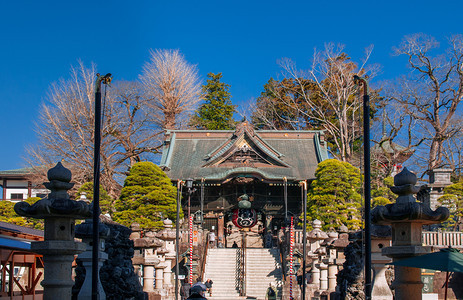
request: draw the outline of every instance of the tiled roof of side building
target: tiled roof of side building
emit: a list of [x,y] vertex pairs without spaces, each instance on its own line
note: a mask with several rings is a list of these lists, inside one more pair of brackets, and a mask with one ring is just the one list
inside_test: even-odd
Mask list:
[[31,173],[32,172],[32,168],[18,168],[20,169],[4,170],[0,170],[0,176],[9,175],[26,175]]
[[6,230],[12,232],[20,233],[38,236],[42,237],[44,236],[44,232],[41,230],[34,229],[4,222],[0,221],[0,230]]

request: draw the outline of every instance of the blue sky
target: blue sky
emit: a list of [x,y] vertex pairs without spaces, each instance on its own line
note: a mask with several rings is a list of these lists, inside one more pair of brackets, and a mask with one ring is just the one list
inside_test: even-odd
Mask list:
[[39,105],[45,99],[50,83],[68,75],[70,67],[80,59],[87,65],[94,61],[101,73],[112,73],[115,79],[135,80],[149,56],[149,50],[158,48],[179,49],[190,63],[197,65],[202,79],[210,72],[223,72],[223,81],[231,85],[232,101],[239,105],[259,96],[265,82],[271,77],[278,77],[280,70],[276,62],[279,58],[290,57],[301,67],[308,67],[314,48],[322,48],[325,42],[341,43],[346,45],[345,51],[357,61],[362,57],[365,47],[373,44],[375,48],[370,62],[380,64],[383,70],[376,80],[392,79],[407,71],[405,58],[391,56],[393,46],[398,45],[404,35],[421,32],[433,35],[442,41],[450,34],[463,33],[461,22],[463,1],[290,1],[153,1],[18,1],[0,1],[0,102],[0,122],[1,128],[0,169],[5,170],[23,167],[24,146],[35,141],[34,124],[39,112]]

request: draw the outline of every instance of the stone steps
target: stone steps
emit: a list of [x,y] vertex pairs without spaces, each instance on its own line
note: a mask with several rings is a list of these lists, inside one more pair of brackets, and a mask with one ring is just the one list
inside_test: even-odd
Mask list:
[[203,280],[211,279],[213,282],[212,288],[213,292],[213,296],[209,296],[206,292],[206,298],[210,300],[219,300],[226,299],[230,300],[247,299],[239,296],[239,294],[235,287],[236,257],[237,249],[224,248],[226,249],[209,249],[206,261],[205,271]]
[[265,299],[265,294],[271,282],[277,287],[281,282],[282,276],[279,260],[279,253],[277,249],[246,249],[246,295],[255,297],[258,299]]

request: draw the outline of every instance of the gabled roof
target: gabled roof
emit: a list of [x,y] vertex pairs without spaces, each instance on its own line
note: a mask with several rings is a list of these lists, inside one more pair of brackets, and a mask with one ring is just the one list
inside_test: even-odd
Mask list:
[[283,156],[283,155],[269,145],[256,134],[252,128],[244,125],[240,124],[232,137],[210,153],[205,157],[206,163],[203,167],[219,166],[219,164],[224,162],[238,152],[253,152],[263,162],[260,167],[267,167],[271,166],[276,167],[291,167],[279,158]]
[[328,158],[323,131],[284,131],[266,130],[254,131],[248,123],[244,122],[237,127],[236,131],[202,130],[175,130],[166,132],[166,138],[160,165],[172,180],[192,178],[197,181],[201,179],[221,181],[231,177],[255,177],[268,181],[281,181],[285,177],[289,180],[302,180],[314,178],[314,172],[319,162]]
[[402,163],[409,159],[413,155],[414,151],[413,149],[409,149],[391,141],[384,136],[383,137],[380,142],[379,142],[372,147],[371,151],[379,157],[376,159],[382,160],[380,156],[387,157],[395,157],[393,163]]

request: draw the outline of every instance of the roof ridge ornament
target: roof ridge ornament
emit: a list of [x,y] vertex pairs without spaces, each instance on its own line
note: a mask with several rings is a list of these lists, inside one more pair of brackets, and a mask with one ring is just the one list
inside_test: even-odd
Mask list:
[[236,128],[234,135],[235,136],[237,137],[240,136],[246,132],[251,136],[255,136],[255,132],[253,126],[248,122],[245,120],[237,125]]

